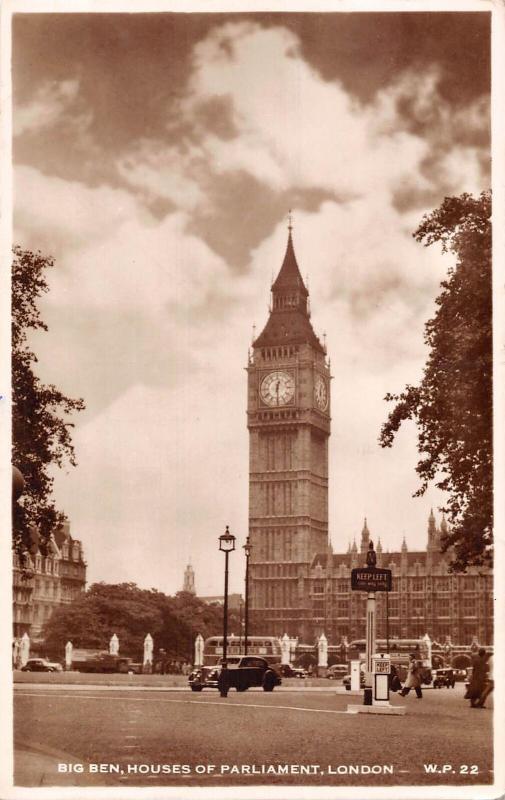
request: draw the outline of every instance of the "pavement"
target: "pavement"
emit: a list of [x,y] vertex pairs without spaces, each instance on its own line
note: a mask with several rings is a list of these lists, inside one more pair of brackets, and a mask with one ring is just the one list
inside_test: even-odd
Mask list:
[[[216,732],[226,729],[233,717],[235,761],[246,763],[251,746],[250,732],[265,726],[281,758],[291,759],[308,748],[307,742],[320,741],[311,757],[334,758],[334,740],[343,741],[350,760],[360,758],[362,747],[356,743],[364,736],[368,746],[375,746],[383,728],[384,722],[350,721],[354,715],[348,713],[346,700],[359,703],[363,692],[348,692],[341,686],[327,682],[322,686],[277,686],[273,695],[265,695],[261,689],[252,689],[244,695],[231,694],[224,702],[214,690],[195,695],[185,686],[149,686],[35,682],[34,675],[31,682],[14,685],[14,696],[19,706],[15,747],[15,785],[32,787],[125,786],[126,776],[93,772],[89,767],[91,762],[110,761],[184,761],[192,750],[218,763],[227,759],[230,745],[227,737],[221,742]],[[406,698],[408,725],[416,743],[412,756],[404,722],[388,723],[388,755],[408,762],[423,752],[427,760],[452,761],[443,748],[448,741],[455,766],[469,762],[482,764],[480,775],[489,780],[492,711],[471,711],[462,700],[463,686],[455,690],[426,691],[426,700],[419,704],[415,697]],[[84,773],[58,772],[58,764],[77,765]],[[397,774],[390,780],[406,782],[409,775]],[[416,775],[415,781],[433,781],[433,777]],[[75,752],[59,749],[60,742]],[[321,726],[328,732],[320,739]],[[262,747],[258,739],[256,751]]]
[[[75,775],[71,773],[55,773],[55,763],[70,764],[75,762],[75,756],[64,751],[32,744],[27,746],[23,743],[14,742],[15,754],[15,785],[19,786],[36,787],[54,786],[63,787],[75,787]],[[91,774],[87,768],[87,785],[94,786],[117,786],[121,783],[111,775]]]

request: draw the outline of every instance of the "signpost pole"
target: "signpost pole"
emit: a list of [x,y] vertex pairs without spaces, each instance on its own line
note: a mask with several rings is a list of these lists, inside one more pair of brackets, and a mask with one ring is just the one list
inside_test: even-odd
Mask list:
[[392,585],[392,575],[391,570],[377,568],[377,560],[372,541],[370,541],[366,559],[366,567],[351,569],[351,590],[367,591],[366,622],[366,672],[363,705],[348,705],[348,713],[374,713],[405,714],[405,707],[389,705],[389,675],[391,668],[389,655],[376,653],[376,591],[386,591],[386,628],[387,648],[389,652],[389,618],[388,595]]
[[389,596],[389,592],[390,591],[386,590],[386,652],[388,653],[390,652],[389,645],[389,599],[388,601]]
[[364,705],[372,705],[372,657],[375,653],[376,649],[376,601],[375,592],[369,592],[367,596],[366,619],[366,675],[364,695]]

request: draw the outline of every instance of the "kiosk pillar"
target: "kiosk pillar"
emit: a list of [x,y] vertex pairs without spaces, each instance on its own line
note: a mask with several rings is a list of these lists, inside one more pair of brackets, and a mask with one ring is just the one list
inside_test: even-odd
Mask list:
[[367,596],[366,619],[366,670],[364,696],[364,705],[372,705],[372,682],[373,658],[376,648],[376,601],[375,592],[369,592]]

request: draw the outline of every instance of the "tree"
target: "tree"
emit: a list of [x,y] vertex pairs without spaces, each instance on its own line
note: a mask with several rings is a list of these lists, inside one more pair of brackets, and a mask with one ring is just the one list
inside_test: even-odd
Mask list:
[[450,527],[442,543],[443,552],[450,548],[452,571],[465,571],[467,566],[491,564],[493,547],[492,430],[492,285],[491,262],[491,192],[483,192],[478,199],[466,194],[445,199],[440,208],[425,216],[413,237],[426,246],[440,241],[443,252],[454,253],[456,265],[448,269],[448,278],[441,283],[442,291],[436,300],[438,307],[434,317],[425,324],[425,340],[430,350],[419,386],[408,385],[400,395],[388,394],[385,399],[397,403],[381,430],[379,441],[382,447],[391,447],[396,433],[405,420],[414,420],[418,428],[418,449],[421,457],[416,468],[422,484],[414,496],[423,495],[430,481],[436,480],[436,486],[449,494],[446,505],[442,510],[449,514]]
[[53,259],[15,246],[12,273],[12,459],[22,473],[26,482],[22,498],[13,506],[13,524],[14,544],[20,552],[31,545],[32,532],[36,529],[42,551],[50,533],[63,521],[63,515],[56,507],[52,497],[53,479],[50,474],[50,468],[55,465],[61,468],[65,462],[76,465],[75,455],[71,437],[72,424],[69,420],[69,415],[84,408],[84,400],[68,398],[53,385],[44,385],[34,373],[33,366],[38,360],[29,345],[30,330],[48,330],[41,317],[37,304],[40,297],[49,290],[45,275],[46,270],[54,265]]
[[144,640],[147,633],[151,633],[157,649],[162,647],[171,658],[187,658],[191,632],[187,624],[173,613],[170,598],[155,589],[142,590],[133,583],[107,584],[102,582],[92,584],[89,589],[71,603],[56,609],[44,627],[43,634],[45,647],[48,653],[61,658],[66,642],[70,640],[75,647],[108,649],[111,636],[115,633],[119,638],[121,654],[142,661]]
[[[180,591],[173,598],[155,589],[146,590],[138,588],[135,583],[108,584],[101,582],[90,585],[88,590],[67,605],[56,608],[44,627],[43,634],[45,651],[52,656],[61,658],[67,641],[72,641],[74,647],[108,649],[111,636],[115,633],[119,638],[121,654],[138,660],[142,659],[144,638],[148,632],[153,636],[156,654],[162,648],[168,659],[193,661],[195,638],[199,632],[204,637],[221,634],[223,629],[223,607],[219,605],[210,605],[190,593]],[[236,617],[229,615],[230,626],[236,622]]]

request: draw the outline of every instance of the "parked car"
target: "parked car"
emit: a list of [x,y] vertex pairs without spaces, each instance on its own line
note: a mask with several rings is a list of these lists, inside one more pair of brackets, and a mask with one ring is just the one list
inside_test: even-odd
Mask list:
[[326,678],[332,680],[336,680],[340,679],[344,677],[348,674],[348,666],[345,664],[334,664],[327,669]]
[[22,667],[22,671],[29,672],[33,671],[48,672],[58,672],[62,671],[62,665],[57,662],[51,662],[44,658],[32,658],[27,661],[26,665]]
[[467,677],[467,669],[455,668],[453,670],[455,681],[465,681]]
[[440,688],[444,687],[449,688],[454,688],[455,684],[455,678],[453,669],[445,668],[441,668],[432,671],[433,683],[433,688]]
[[128,672],[131,659],[104,652],[98,653],[93,657],[79,663],[77,669],[81,672],[88,672],[97,673],[102,672],[107,673],[124,672]]
[[[245,691],[252,686],[261,686],[264,691],[271,691],[282,682],[280,671],[280,666],[269,665],[266,659],[256,656],[237,656],[227,660],[227,674],[229,687],[234,688],[239,692]],[[191,672],[188,679],[191,690],[195,692],[201,691],[205,688],[219,688],[219,680],[222,669],[221,663],[216,665],[199,667]]]
[[297,667],[293,667],[287,664],[282,664],[284,665],[280,665],[279,671],[282,677],[287,678],[296,678],[303,679],[307,677],[307,673],[305,669]]

